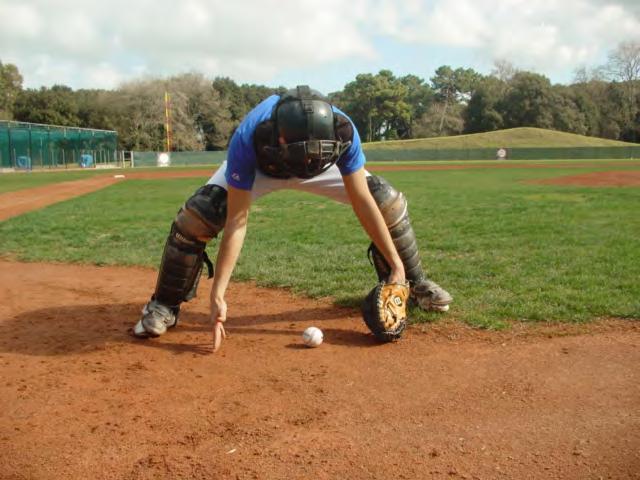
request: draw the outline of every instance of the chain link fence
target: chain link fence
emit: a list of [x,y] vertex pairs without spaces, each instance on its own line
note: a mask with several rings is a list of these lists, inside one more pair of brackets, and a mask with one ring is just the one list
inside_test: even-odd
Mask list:
[[[365,148],[365,154],[368,161],[449,161],[480,160],[575,160],[602,159],[640,159],[640,145],[627,147],[600,147],[506,148],[445,149],[413,149],[409,148],[395,149],[369,147]],[[126,154],[127,163],[134,167],[177,166],[189,166],[218,165],[224,161],[227,155],[227,151],[173,152],[169,154],[162,152],[143,152],[133,151]]]
[[49,125],[8,121],[0,121],[0,168],[5,169],[28,170],[43,168],[85,168],[121,165],[121,158],[117,149],[117,133],[113,131]]
[[433,161],[440,160],[444,161],[449,160],[547,160],[580,159],[635,159],[640,158],[640,145],[625,147],[585,147],[511,148],[439,149],[413,149],[409,148],[395,149],[370,147],[365,149],[365,155],[369,161],[396,161],[429,160]]

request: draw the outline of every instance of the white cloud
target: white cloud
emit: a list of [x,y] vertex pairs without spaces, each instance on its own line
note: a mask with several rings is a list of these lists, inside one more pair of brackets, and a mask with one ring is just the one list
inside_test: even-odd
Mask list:
[[34,7],[16,2],[14,3],[0,4],[0,19],[2,19],[2,29],[0,29],[0,41],[7,41],[13,39],[17,41],[27,41],[31,38],[37,38],[43,27],[43,23],[38,13]]
[[113,65],[108,62],[103,62],[91,68],[86,77],[87,83],[89,85],[93,88],[103,88],[107,89],[124,82],[126,79],[116,66]]
[[376,4],[378,9],[385,12],[384,18],[371,17],[380,30],[408,44],[431,46],[435,48],[451,47],[472,49],[486,60],[505,59],[524,68],[547,71],[601,61],[605,52],[614,48],[619,42],[633,38],[640,39],[640,20],[636,1],[570,0],[541,0],[533,2],[528,0],[459,0],[451,2],[445,0],[427,1],[414,0],[408,4],[385,0],[378,0]]
[[[49,67],[61,82],[69,77],[61,72],[68,68],[76,70],[76,80],[70,84],[77,86],[104,73],[104,65],[110,65],[108,78],[115,81],[142,69],[155,74],[166,75],[191,70],[199,70],[208,75],[230,75],[246,81],[266,81],[282,68],[306,67],[353,57],[371,57],[374,53],[363,32],[351,16],[335,14],[345,10],[344,2],[337,0],[305,0],[289,4],[274,0],[255,1],[191,0],[176,2],[169,0],[113,0],[109,2],[70,0],[59,2],[44,0],[3,0],[0,15],[3,19],[19,19],[20,28],[0,29],[0,60],[17,62],[29,85],[44,80],[44,69]],[[357,0],[350,9],[362,9],[363,1]]]
[[[119,82],[146,74],[162,76],[197,70],[208,76],[226,75],[240,82],[267,83],[283,71],[318,68],[319,74],[327,64],[356,61],[363,65],[370,61],[378,65],[395,59],[380,58],[373,45],[391,39],[401,43],[447,52],[469,51],[489,65],[496,58],[506,59],[518,66],[548,73],[581,65],[595,66],[621,41],[640,38],[640,10],[636,0],[403,0],[299,0],[293,3],[274,0],[110,0],[0,0],[0,60],[17,64],[28,87],[61,83],[74,87],[115,87]],[[451,65],[466,67],[451,57]]]

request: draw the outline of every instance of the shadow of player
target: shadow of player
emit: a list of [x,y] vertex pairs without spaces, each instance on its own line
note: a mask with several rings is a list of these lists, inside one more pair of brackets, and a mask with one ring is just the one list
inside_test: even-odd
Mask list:
[[[178,325],[160,339],[137,339],[131,333],[133,325],[140,314],[140,305],[129,303],[51,307],[21,313],[0,323],[0,352],[42,356],[62,356],[69,354],[101,350],[115,344],[139,344],[146,347],[164,349],[175,354],[186,353],[204,355],[213,353],[208,335],[204,343],[201,333],[211,332],[208,315],[202,313],[183,311]],[[355,310],[336,307],[321,308],[306,308],[265,315],[241,315],[230,320],[226,328],[230,335],[292,335],[293,325],[300,326],[313,323],[321,327],[325,333],[325,343],[331,344],[361,346],[377,345],[372,336],[348,327],[355,320],[348,318]],[[345,318],[345,328],[322,327],[323,321]],[[179,342],[171,341],[173,331],[181,331],[184,335],[179,338]]]

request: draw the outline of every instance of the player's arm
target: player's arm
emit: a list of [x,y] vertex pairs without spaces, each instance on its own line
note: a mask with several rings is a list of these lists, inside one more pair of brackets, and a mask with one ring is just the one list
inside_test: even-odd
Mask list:
[[344,185],[354,211],[362,226],[373,242],[381,252],[391,267],[391,273],[388,281],[401,283],[405,281],[405,274],[404,267],[391,238],[390,234],[379,209],[368,188],[364,167],[360,169],[350,174],[343,176]]
[[243,245],[246,232],[249,210],[252,198],[251,191],[239,189],[229,186],[227,200],[227,216],[222,239],[219,249],[216,263],[215,274],[210,296],[211,304],[211,317],[214,324],[214,352],[218,349],[225,334],[222,322],[226,321],[227,307],[224,297],[234,268]]

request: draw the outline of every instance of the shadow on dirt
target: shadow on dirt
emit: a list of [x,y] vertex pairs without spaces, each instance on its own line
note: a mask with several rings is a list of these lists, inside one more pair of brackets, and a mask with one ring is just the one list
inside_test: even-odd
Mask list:
[[132,320],[138,317],[141,307],[136,304],[104,304],[102,305],[91,305],[45,308],[22,313],[0,323],[0,352],[47,356],[52,355],[61,355],[85,351],[89,352],[102,348],[109,343],[128,343],[135,341],[126,330],[134,324]]
[[[324,336],[324,343],[334,345],[342,345],[364,347],[380,345],[371,334],[366,333],[359,331],[346,329],[328,328],[323,328]],[[231,327],[226,330],[235,335],[255,334],[258,335],[286,335],[291,336],[292,332],[291,330],[272,329],[232,328]],[[299,332],[295,332],[297,337]],[[291,344],[290,347],[297,344]]]
[[254,326],[278,322],[294,324],[325,321],[351,317],[360,315],[358,311],[352,308],[340,307],[315,307],[311,308],[307,308],[284,311],[270,314],[248,315],[242,315],[230,317],[229,321],[236,327]]
[[[160,340],[139,340],[131,335],[131,330],[140,315],[140,304],[103,304],[95,305],[56,307],[25,312],[0,323],[0,352],[42,356],[53,356],[101,350],[109,345],[138,343],[147,347],[164,349],[176,353],[211,354],[209,343],[204,343],[201,335],[210,331],[209,316],[198,312],[190,312],[185,308],[181,315],[179,325]],[[325,343],[332,344],[362,346],[373,346],[378,345],[372,336],[352,328],[358,319],[353,317],[354,309],[329,307],[331,308],[307,308],[263,315],[242,315],[228,319],[227,332],[233,336],[261,335],[296,335],[309,325],[319,326],[325,333]],[[323,321],[345,319],[345,329],[323,326]]]

